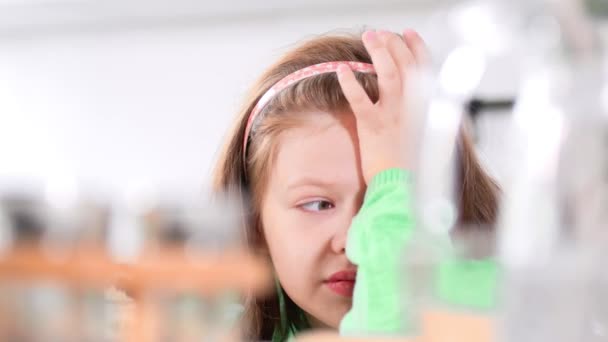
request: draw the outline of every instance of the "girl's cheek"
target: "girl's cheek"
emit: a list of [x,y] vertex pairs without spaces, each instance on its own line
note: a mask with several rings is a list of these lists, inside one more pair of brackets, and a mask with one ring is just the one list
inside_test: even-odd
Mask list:
[[300,210],[298,213],[294,214],[293,223],[293,227],[301,232],[308,234],[315,233],[319,233],[334,225],[336,215],[330,211],[324,212],[308,212]]

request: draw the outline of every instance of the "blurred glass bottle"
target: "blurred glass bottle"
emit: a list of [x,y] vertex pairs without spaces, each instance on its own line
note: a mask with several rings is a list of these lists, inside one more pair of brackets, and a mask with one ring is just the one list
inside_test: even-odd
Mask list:
[[114,317],[116,310],[113,306],[113,301],[108,298],[107,292],[115,286],[112,282],[116,277],[110,268],[110,261],[109,254],[106,248],[109,230],[110,216],[110,209],[109,204],[99,198],[90,197],[86,198],[81,197],[69,208],[59,223],[63,225],[68,224],[74,225],[76,230],[75,243],[72,257],[73,263],[78,265],[78,272],[74,276],[74,290],[78,301],[76,310],[79,318],[78,333],[78,339],[82,341],[98,342],[116,340],[112,330],[114,326]]
[[[509,164],[518,166],[511,170],[511,177],[505,180],[501,225],[501,259],[507,269],[503,295],[505,313],[500,336],[505,341],[563,341],[584,340],[586,305],[588,290],[589,268],[582,250],[573,244],[573,231],[563,200],[570,197],[567,182],[581,182],[580,168],[593,168],[588,158],[593,149],[578,150],[574,159],[571,149],[573,145],[593,147],[582,139],[580,127],[588,126],[594,100],[589,103],[589,91],[598,84],[589,78],[594,51],[590,22],[582,13],[581,2],[564,0],[551,3],[543,20],[528,28],[527,43],[535,48],[525,56],[525,74],[514,111],[511,139],[515,145],[505,154]],[[574,166],[577,158],[580,163]]]
[[605,20],[608,13],[606,4],[595,1],[561,1],[559,6],[566,45],[562,68],[564,96],[558,96],[556,102],[563,109],[567,128],[562,145],[558,167],[560,217],[563,231],[568,239],[568,245],[579,259],[580,266],[575,275],[586,281],[584,292],[585,296],[581,340],[590,341],[604,341],[608,339],[608,273],[603,263],[608,245],[608,233],[606,229],[608,222],[608,142],[608,81],[604,49],[599,20]]
[[[486,71],[488,56],[495,52],[482,38],[472,37],[471,33],[495,31],[497,24],[488,17],[495,8],[479,1],[457,1],[439,11],[432,21],[447,23],[437,34],[442,37],[435,52],[439,64],[430,68],[421,68],[416,76],[411,78],[412,100],[409,111],[413,124],[405,135],[412,138],[408,145],[412,147],[411,154],[414,158],[415,199],[412,204],[415,214],[416,226],[408,243],[404,246],[402,292],[408,316],[406,318],[413,335],[423,335],[427,339],[442,341],[450,335],[450,341],[465,340],[471,337],[469,326],[464,328],[461,323],[480,313],[471,309],[478,307],[479,297],[494,291],[489,289],[475,297],[475,291],[482,291],[483,284],[494,284],[496,273],[495,262],[482,260],[480,254],[473,258],[465,241],[458,249],[453,243],[451,234],[460,230],[460,206],[458,193],[461,156],[463,152],[462,133],[468,128],[464,116],[466,103],[477,89]],[[462,20],[472,15],[485,20]],[[489,236],[483,229],[478,232],[485,238]],[[460,239],[469,238],[477,235],[461,235]]]
[[[24,270],[17,269],[4,280],[2,288],[4,304],[4,309],[9,311],[14,325],[11,337],[28,341],[76,341],[77,319],[75,312],[75,299],[62,268],[48,266],[43,269],[38,267],[40,274],[33,274],[31,269],[26,275]],[[19,255],[22,260],[28,259],[33,263],[61,263],[68,259],[75,233],[69,227],[56,225],[57,213],[42,196],[21,193],[16,195],[6,196],[1,200],[1,209],[11,237],[10,249],[5,253],[6,257]]]
[[[515,83],[525,75],[526,66],[540,61],[559,40],[555,35],[556,20],[546,14],[546,4],[542,1],[448,1],[448,6],[437,12],[431,21],[432,27],[442,27],[437,32],[435,53],[439,58],[438,79],[428,82],[435,85],[429,93],[410,97],[417,99],[428,99],[426,110],[418,111],[428,115],[416,116],[414,127],[424,135],[410,146],[417,146],[419,163],[416,167],[416,209],[418,226],[406,251],[405,261],[408,269],[417,268],[405,274],[412,278],[405,281],[405,293],[410,293],[410,301],[419,302],[420,311],[441,309],[452,322],[445,321],[432,325],[428,315],[425,329],[438,334],[428,337],[437,340],[471,340],[471,332],[486,332],[476,337],[482,340],[496,338],[494,324],[502,308],[497,292],[498,281],[502,278],[502,268],[495,259],[488,258],[494,240],[485,226],[463,239],[461,247],[457,244],[459,236],[453,236],[454,241],[449,241],[448,232],[466,231],[467,227],[459,227],[458,212],[459,204],[455,196],[457,136],[465,125],[463,120],[464,104],[483,81],[482,76],[488,72],[500,75],[501,80],[506,76]],[[527,194],[538,192],[543,200],[546,188],[527,188],[523,187]],[[462,320],[476,319],[478,330],[466,328]],[[544,147],[539,145],[528,155],[532,161]],[[465,241],[474,236],[483,238],[475,242]],[[449,324],[453,329],[449,334],[444,327]],[[526,176],[529,171],[524,165],[521,170]],[[482,256],[477,252],[485,249],[487,253]],[[512,184],[507,184],[509,194]],[[531,207],[536,203],[525,202]]]
[[[242,252],[241,226],[242,213],[230,198],[222,198],[206,199],[201,196],[194,198],[170,195],[145,199],[146,204],[139,207],[137,215],[138,226],[143,230],[143,255],[154,258],[166,256],[194,266],[198,263],[208,264],[221,263]],[[155,286],[156,289],[146,294],[144,299],[159,312],[158,320],[160,324],[156,341],[181,341],[185,342],[206,340],[229,341],[238,331],[237,321],[240,313],[233,310],[238,306],[238,299],[235,295],[234,288],[217,289],[213,284],[219,280],[209,273],[208,283],[200,289],[186,284],[183,290],[178,287]],[[192,284],[201,283],[194,273],[191,280]],[[184,281],[182,276],[176,282]],[[223,277],[218,273],[217,278]]]
[[[403,283],[409,322],[418,335],[423,335],[427,341],[486,341],[493,332],[496,284],[498,273],[497,264],[492,260],[486,259],[490,254],[492,239],[488,227],[465,227],[460,217],[460,204],[457,194],[461,173],[460,162],[464,147],[462,133],[466,129],[463,117],[466,102],[480,81],[485,68],[483,55],[475,47],[463,46],[454,50],[447,58],[441,67],[436,82],[437,89],[431,95],[420,145],[420,153],[415,175],[415,199],[413,204],[416,215],[416,228],[404,249],[405,270]],[[486,253],[481,253],[485,247]]]
[[571,246],[569,233],[565,230],[558,195],[562,188],[558,178],[558,165],[567,124],[562,107],[558,106],[551,89],[560,83],[546,70],[541,73],[530,76],[524,85],[515,108],[514,119],[519,128],[518,137],[528,145],[521,159],[517,157],[519,169],[510,181],[506,183],[501,225],[501,256],[507,272],[504,290],[505,316],[502,333],[505,341],[537,341],[541,340],[562,341],[579,340],[582,326],[584,296],[586,284],[581,255]]

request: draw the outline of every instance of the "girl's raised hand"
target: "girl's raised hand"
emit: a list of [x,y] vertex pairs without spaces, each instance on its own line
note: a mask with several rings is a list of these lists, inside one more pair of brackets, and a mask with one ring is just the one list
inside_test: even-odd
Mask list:
[[363,176],[367,184],[381,171],[392,168],[408,168],[410,162],[407,155],[406,142],[405,136],[408,123],[407,102],[407,79],[417,67],[422,65],[428,61],[428,54],[425,44],[417,33],[411,30],[406,30],[402,36],[394,33],[383,31],[368,31],[363,34],[363,42],[370,55],[378,77],[379,99],[376,103],[372,102],[347,65],[340,66],[338,70],[338,78],[343,92],[351,107],[356,119]]

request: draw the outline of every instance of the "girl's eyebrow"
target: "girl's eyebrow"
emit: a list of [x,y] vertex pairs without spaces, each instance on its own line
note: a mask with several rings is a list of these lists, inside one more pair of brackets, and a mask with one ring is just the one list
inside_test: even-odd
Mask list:
[[291,190],[295,188],[306,186],[310,186],[321,187],[325,188],[328,187],[334,187],[338,185],[338,181],[330,181],[322,179],[315,177],[303,176],[305,177],[298,177],[288,181],[287,186],[287,190]]

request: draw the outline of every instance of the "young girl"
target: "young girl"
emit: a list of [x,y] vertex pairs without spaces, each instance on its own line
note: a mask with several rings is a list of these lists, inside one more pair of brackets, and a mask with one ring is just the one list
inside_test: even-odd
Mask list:
[[[410,205],[412,198],[410,163],[402,140],[408,121],[405,84],[408,74],[427,59],[426,47],[416,32],[407,29],[402,35],[381,31],[367,31],[361,36],[325,36],[308,41],[287,54],[265,72],[254,86],[229,135],[216,169],[214,184],[218,190],[238,191],[249,201],[250,213],[246,233],[250,248],[269,257],[275,272],[277,291],[274,296],[264,299],[249,298],[245,304],[245,337],[249,340],[284,340],[300,331],[312,328],[340,329],[341,333],[373,332],[396,333],[401,329],[400,306],[395,300],[398,289],[397,269],[402,248],[414,227]],[[491,224],[496,216],[496,186],[479,165],[470,138],[463,133],[458,142],[460,199],[459,223]]]

